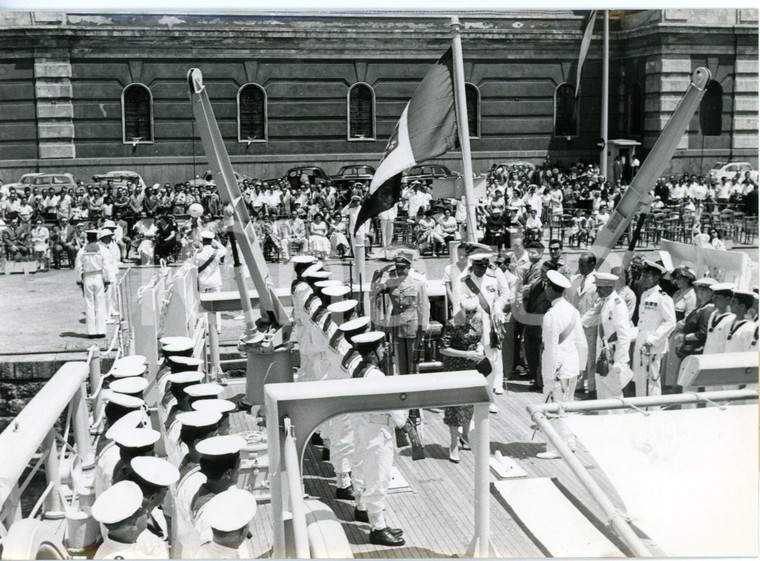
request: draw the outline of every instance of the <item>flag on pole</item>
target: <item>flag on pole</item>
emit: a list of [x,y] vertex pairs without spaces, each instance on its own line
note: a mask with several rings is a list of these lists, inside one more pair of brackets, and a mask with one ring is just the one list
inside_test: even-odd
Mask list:
[[450,47],[429,71],[414,93],[404,110],[387,144],[384,155],[370,185],[369,194],[361,206],[354,229],[354,233],[366,221],[391,208],[401,197],[401,172],[405,169],[445,153],[457,145],[457,129],[454,99],[454,80],[452,50]]
[[583,65],[589,49],[592,38],[595,21],[597,13],[597,10],[591,10],[588,15],[585,24],[585,28],[582,40],[577,68],[575,94],[577,99],[580,91],[580,83]]

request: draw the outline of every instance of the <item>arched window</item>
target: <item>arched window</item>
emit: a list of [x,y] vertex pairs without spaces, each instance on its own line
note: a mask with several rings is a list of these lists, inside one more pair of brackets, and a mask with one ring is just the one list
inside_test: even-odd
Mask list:
[[147,86],[135,83],[125,87],[122,93],[122,115],[123,143],[130,144],[153,143],[153,119],[152,94]]
[[264,142],[268,139],[267,120],[267,98],[265,90],[257,84],[249,83],[240,88],[237,95],[238,119],[238,141],[247,143],[254,142]]
[[554,134],[557,136],[576,136],[578,133],[578,125],[575,110],[575,88],[572,84],[566,83],[562,83],[555,89],[554,98]]
[[357,83],[350,87],[348,94],[348,140],[375,140],[375,96],[372,87],[364,83]]
[[640,84],[637,82],[631,85],[628,98],[628,135],[638,137],[643,134],[643,127],[644,107],[642,89]]
[[474,84],[466,83],[465,86],[469,134],[470,138],[480,138],[480,93],[478,89]]
[[707,88],[700,105],[700,127],[703,135],[708,136],[718,136],[722,134],[723,93],[723,89],[719,82],[712,80],[708,84]]

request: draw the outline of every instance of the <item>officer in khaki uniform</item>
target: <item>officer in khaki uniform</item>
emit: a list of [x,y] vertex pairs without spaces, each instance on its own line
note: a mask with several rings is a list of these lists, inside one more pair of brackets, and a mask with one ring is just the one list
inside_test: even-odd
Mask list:
[[668,339],[676,324],[675,312],[673,299],[661,289],[658,283],[666,269],[653,261],[644,260],[641,281],[643,291],[639,299],[638,332],[634,345],[633,358],[633,370],[637,396],[661,395],[661,385],[660,368],[663,355],[668,351]]
[[376,282],[373,287],[373,301],[383,297],[385,301],[385,313],[378,318],[378,324],[390,333],[395,351],[398,374],[408,374],[415,371],[414,357],[415,345],[421,343],[421,335],[428,330],[429,320],[429,302],[425,283],[419,274],[411,272],[412,258],[409,252],[399,251],[394,259],[394,269],[388,272],[387,277]]

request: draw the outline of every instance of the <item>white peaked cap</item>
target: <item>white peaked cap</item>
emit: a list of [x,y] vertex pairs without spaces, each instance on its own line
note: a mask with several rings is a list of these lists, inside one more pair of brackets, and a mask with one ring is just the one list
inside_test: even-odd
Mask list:
[[124,480],[113,485],[101,493],[95,501],[91,509],[92,516],[99,522],[106,524],[113,524],[124,521],[136,513],[142,506],[143,494],[139,486],[135,482]]
[[212,528],[225,533],[242,529],[252,521],[257,511],[256,501],[252,494],[247,491],[233,487],[214,496],[207,504],[204,510],[204,516]]
[[176,467],[166,460],[151,456],[139,456],[132,459],[130,463],[133,470],[139,477],[153,485],[167,487],[177,482],[180,477],[180,472]]

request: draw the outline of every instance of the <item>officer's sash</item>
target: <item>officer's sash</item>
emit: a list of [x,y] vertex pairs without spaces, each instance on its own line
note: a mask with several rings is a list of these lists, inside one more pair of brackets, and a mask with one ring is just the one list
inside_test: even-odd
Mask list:
[[490,306],[479,288],[474,282],[470,276],[468,275],[465,280],[465,284],[478,298],[479,302],[481,306],[486,312],[490,317],[491,313]]

